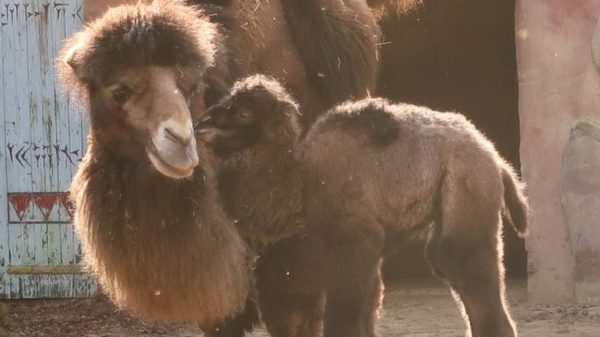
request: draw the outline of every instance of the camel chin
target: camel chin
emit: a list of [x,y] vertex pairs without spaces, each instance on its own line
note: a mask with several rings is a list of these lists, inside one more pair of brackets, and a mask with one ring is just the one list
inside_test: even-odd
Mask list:
[[161,174],[168,177],[175,179],[182,179],[190,177],[193,173],[196,165],[187,167],[175,167],[168,163],[164,160],[158,155],[153,152],[148,152],[148,156],[153,167]]

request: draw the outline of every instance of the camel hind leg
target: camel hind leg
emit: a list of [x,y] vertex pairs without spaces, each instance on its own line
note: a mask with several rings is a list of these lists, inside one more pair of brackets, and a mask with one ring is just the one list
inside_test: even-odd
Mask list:
[[439,215],[426,246],[426,257],[435,274],[446,281],[451,288],[469,326],[468,336],[477,337],[517,337],[516,330],[505,304],[504,271],[502,264],[501,220],[500,211],[502,204],[502,188],[491,184],[489,178],[486,183],[478,184],[478,177],[470,176],[447,181],[441,189],[441,205]]

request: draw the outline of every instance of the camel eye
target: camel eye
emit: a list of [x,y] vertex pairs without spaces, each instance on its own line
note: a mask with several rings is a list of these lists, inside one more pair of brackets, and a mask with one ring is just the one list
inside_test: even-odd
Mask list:
[[189,99],[190,98],[197,94],[201,84],[197,81],[189,84],[179,84],[178,87],[181,93]]
[[198,82],[194,82],[190,87],[189,90],[191,94],[197,93],[195,92],[197,91],[199,86]]
[[237,118],[236,118],[239,122],[240,124],[245,125],[252,124],[250,123],[254,122],[254,117],[255,115],[253,111],[249,109],[245,108],[239,108],[237,112]]
[[113,90],[112,95],[115,102],[119,105],[121,105],[125,103],[130,98],[132,94],[132,90],[129,88],[125,86],[122,85]]

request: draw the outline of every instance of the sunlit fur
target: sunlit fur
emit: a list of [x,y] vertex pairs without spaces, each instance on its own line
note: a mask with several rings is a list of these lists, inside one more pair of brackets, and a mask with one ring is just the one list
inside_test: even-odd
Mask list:
[[[68,40],[59,61],[61,79],[72,89],[83,91],[91,121],[87,152],[73,180],[70,191],[76,207],[74,223],[81,240],[87,266],[97,278],[103,290],[119,306],[144,319],[152,320],[197,322],[205,324],[215,323],[243,309],[249,288],[249,254],[232,221],[224,214],[217,200],[214,174],[210,155],[200,144],[197,149],[200,162],[190,177],[178,180],[165,176],[153,168],[141,147],[146,141],[133,122],[120,115],[132,112],[117,107],[104,92],[112,79],[122,73],[142,71],[152,67],[159,67],[168,73],[192,71],[199,76],[215,61],[215,45],[219,37],[213,24],[208,23],[201,13],[184,6],[178,2],[165,0],[146,5],[126,6],[113,9]],[[172,95],[182,98],[182,93],[173,90]]]
[[[300,232],[304,227],[301,189],[302,181],[298,179],[300,166],[294,155],[293,139],[299,138],[301,130],[298,120],[286,114],[299,116],[298,106],[279,83],[264,76],[257,75],[236,83],[228,96],[207,112],[218,126],[221,120],[225,123],[234,120],[240,120],[241,124],[231,129],[231,133],[224,131],[204,136],[209,138],[216,157],[219,193],[223,200],[225,209],[236,221],[237,226],[245,240],[259,247],[275,242]],[[254,114],[255,109],[261,109],[265,114]],[[269,100],[276,93],[277,100]],[[237,116],[228,116],[230,112]]]
[[[296,115],[287,95],[282,95],[279,87],[260,77],[251,77],[235,87],[241,88],[210,112],[216,130],[205,138],[213,146],[221,167],[261,167],[262,176],[257,174],[250,185],[263,184],[264,191],[276,190],[277,186],[265,187],[271,181],[304,181],[294,189],[289,186],[287,196],[297,204],[298,194],[303,194],[303,206],[309,224],[304,235],[318,235],[324,242],[325,250],[306,249],[297,251],[297,256],[321,255],[308,263],[325,263],[325,268],[307,264],[291,273],[302,274],[303,270],[321,270],[326,294],[324,333],[326,337],[375,337],[375,323],[382,295],[380,264],[383,253],[395,245],[395,238],[427,236],[426,257],[435,274],[447,282],[465,309],[468,325],[473,337],[515,337],[516,331],[505,304],[504,273],[502,263],[501,222],[503,212],[520,235],[525,235],[527,207],[522,185],[513,170],[497,152],[492,143],[460,114],[436,112],[426,108],[405,104],[392,104],[385,100],[372,98],[340,105],[321,117],[299,143],[297,134],[275,130],[294,130]],[[247,221],[255,218],[243,216],[245,212],[258,208],[267,200],[265,191],[265,199],[259,196],[236,207],[237,199],[231,205],[239,218]],[[257,128],[262,141],[248,143],[246,149],[234,139],[247,128]],[[281,298],[280,314],[266,323],[276,327],[277,320],[290,320],[282,308],[298,308],[306,304],[299,297],[296,305],[285,298]],[[314,313],[319,311],[319,302],[313,302],[312,311],[294,312],[293,322],[303,322],[299,315],[304,314],[307,321],[315,322]],[[262,213],[266,221],[275,218],[284,219],[285,207],[275,207]],[[273,265],[293,266],[293,258],[274,256]],[[294,160],[299,161],[303,170],[280,170]],[[235,152],[218,150],[225,143],[236,144]],[[261,220],[255,219],[252,230],[257,233],[270,228],[260,228]],[[277,292],[277,284],[271,282],[265,293]],[[238,193],[242,193],[247,184],[238,182]],[[232,119],[243,117],[240,122],[222,120],[220,116]],[[271,152],[271,157],[256,153]],[[301,336],[314,336],[306,331]],[[320,288],[317,282],[313,294]],[[296,223],[286,225],[293,229]],[[318,281],[322,275],[314,275]]]

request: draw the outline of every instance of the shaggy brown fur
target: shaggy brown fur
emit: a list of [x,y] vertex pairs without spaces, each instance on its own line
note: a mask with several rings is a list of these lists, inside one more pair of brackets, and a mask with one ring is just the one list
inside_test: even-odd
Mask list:
[[373,88],[376,80],[377,58],[378,49],[373,47],[377,45],[380,34],[379,28],[371,12],[363,0],[331,1],[282,0],[282,9],[301,58],[308,78],[317,92],[322,101],[324,107],[330,107],[339,102],[353,98],[359,98],[366,97]]
[[[306,336],[318,336],[321,329],[324,287],[322,257],[324,253],[324,246],[319,236],[313,235],[306,225],[303,202],[301,167],[294,152],[300,134],[298,106],[278,83],[263,76],[254,76],[235,85],[230,93],[220,103],[208,110],[204,120],[197,125],[201,134],[205,126],[210,131],[203,136],[211,145],[217,161],[220,196],[225,208],[236,220],[236,224],[244,238],[261,251],[256,271],[260,310],[268,331],[273,337]],[[242,336],[244,332],[239,329],[232,334],[230,328],[244,322],[247,315],[242,315],[224,327],[219,327],[219,333],[208,331],[210,336]],[[214,133],[210,132],[215,126],[222,132]],[[261,111],[265,114],[258,114],[254,111]]]
[[[301,129],[296,118],[289,124],[287,114],[298,114],[298,107],[277,82],[268,81],[264,76],[255,76],[249,80],[238,82],[233,88],[231,92],[222,102],[207,111],[208,119],[199,124],[199,128],[204,123],[211,123],[224,130],[231,130],[230,134],[223,133],[213,141],[211,145],[216,156],[219,193],[226,211],[235,219],[237,227],[245,239],[258,247],[276,242],[299,232],[304,229],[300,174],[300,166],[294,155],[292,137],[298,142]],[[274,113],[270,115],[259,115],[252,112],[258,109]],[[270,83],[269,89],[261,90],[263,83]],[[280,100],[268,100],[275,92]],[[277,214],[272,210],[286,210]]]
[[368,92],[373,92],[377,70],[377,56],[380,31],[372,12],[364,0],[282,0],[260,1],[234,0],[188,0],[189,4],[212,5],[219,5],[224,7],[222,14],[217,16],[216,21],[225,16],[229,24],[228,42],[232,57],[241,77],[256,73],[266,73],[276,78],[289,87],[302,105],[302,126],[306,129],[320,113],[336,103],[353,97],[358,98],[366,97]]
[[[216,41],[219,37],[215,28],[201,14],[175,1],[157,1],[152,4],[115,8],[66,42],[59,65],[64,82],[85,94],[90,115],[91,128],[86,155],[71,185],[71,193],[76,206],[74,222],[82,241],[87,263],[98,279],[103,289],[115,303],[145,319],[214,323],[243,309],[249,288],[248,251],[233,224],[218,205],[210,154],[201,146],[189,148],[196,152],[201,161],[188,179],[176,180],[159,173],[146,155],[149,133],[144,126],[154,119],[179,109],[182,126],[192,117],[185,102],[194,103],[196,89],[191,89],[192,83],[202,82],[204,72],[214,64]],[[170,111],[154,111],[157,103],[152,97],[157,95],[171,104]],[[143,81],[146,75],[168,80],[166,88],[154,87],[156,81]],[[178,135],[166,133],[172,144],[185,143]]]
[[[298,135],[280,130],[292,130],[295,122],[294,105],[275,83],[260,77],[253,77],[236,86],[235,93],[210,111],[215,132],[207,133],[206,140],[215,146],[215,151],[225,166],[263,166],[263,172],[286,175],[288,179],[296,180],[295,174],[301,174],[305,184],[289,194],[291,201],[298,198],[298,191],[303,189],[306,215],[311,220],[307,235],[320,237],[328,249],[324,255],[326,281],[325,336],[375,336],[374,326],[382,295],[380,264],[384,251],[393,247],[386,247],[386,237],[428,235],[426,254],[435,274],[447,281],[465,311],[473,337],[515,337],[517,332],[505,306],[500,231],[501,214],[503,210],[509,214],[515,228],[521,235],[525,235],[527,206],[521,186],[512,169],[497,153],[492,144],[461,115],[450,113],[440,113],[410,105],[393,105],[382,99],[369,99],[340,106],[319,119],[302,142],[298,144]],[[303,171],[276,171],[289,160],[291,146],[302,164]],[[243,147],[238,136],[253,128],[254,140]],[[268,220],[288,211],[282,208],[273,208],[263,216]],[[264,199],[257,197],[254,203],[238,209],[243,212],[254,207]],[[238,152],[221,151],[225,144],[235,144]],[[272,156],[254,155],[271,150]],[[267,158],[265,163],[253,162]],[[288,133],[287,142],[281,137]],[[256,178],[268,183],[270,179]],[[306,250],[308,257],[314,252]]]

